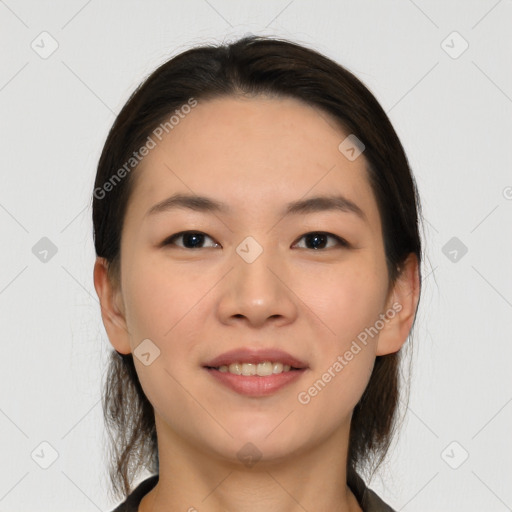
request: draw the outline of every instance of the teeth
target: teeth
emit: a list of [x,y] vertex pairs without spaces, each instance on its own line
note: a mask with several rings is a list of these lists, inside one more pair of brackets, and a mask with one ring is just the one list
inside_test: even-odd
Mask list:
[[234,363],[228,366],[230,367],[225,370],[228,371],[234,374],[241,375],[242,371],[241,365],[237,363]]
[[251,376],[255,375],[262,376],[268,376],[272,374],[278,374],[284,372],[290,371],[291,367],[290,365],[284,365],[279,362],[274,362],[267,361],[259,363],[233,363],[228,366],[227,365],[223,365],[217,368],[220,372],[227,372],[238,375]]

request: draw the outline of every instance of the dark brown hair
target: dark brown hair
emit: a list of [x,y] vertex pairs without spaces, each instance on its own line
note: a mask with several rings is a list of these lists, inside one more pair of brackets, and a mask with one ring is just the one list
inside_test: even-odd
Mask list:
[[[93,197],[93,224],[96,255],[106,259],[113,282],[119,282],[120,262],[120,241],[127,204],[134,186],[135,170],[128,172],[126,165],[157,127],[192,98],[199,101],[226,96],[249,95],[266,95],[298,99],[329,114],[347,135],[354,134],[365,145],[364,156],[370,183],[380,212],[390,288],[395,282],[408,255],[413,252],[421,263],[421,241],[418,228],[420,206],[416,185],[401,143],[386,114],[372,93],[347,69],[317,52],[296,43],[275,38],[249,36],[229,44],[200,46],[186,51],[170,59],[153,72],[133,93],[117,117],[109,133],[99,161]],[[131,493],[133,479],[142,468],[158,473],[158,454],[153,408],[141,388],[131,354],[124,355],[112,350],[104,387],[103,410],[110,439],[110,476],[116,497]],[[353,412],[347,464],[347,479],[350,486],[356,472],[378,467],[388,450],[396,424],[399,395],[399,375],[401,351],[387,355],[378,356],[368,385]],[[126,172],[119,172],[123,165]]]

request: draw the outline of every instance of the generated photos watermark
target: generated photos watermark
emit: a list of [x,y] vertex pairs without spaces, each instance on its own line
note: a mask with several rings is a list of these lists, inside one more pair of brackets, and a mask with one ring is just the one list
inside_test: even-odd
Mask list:
[[329,382],[339,374],[362,349],[360,343],[366,347],[370,336],[372,338],[378,334],[390,320],[394,318],[396,314],[402,310],[402,306],[399,302],[395,302],[385,313],[381,313],[378,320],[370,327],[366,328],[358,334],[357,339],[354,339],[349,349],[345,351],[343,355],[338,355],[337,359],[329,367],[309,388],[298,393],[297,399],[301,404],[306,405],[324,389]]
[[100,200],[106,197],[107,193],[113,190],[118,183],[128,174],[157,146],[157,142],[162,141],[164,135],[169,133],[179,124],[181,120],[185,118],[198,103],[197,100],[192,97],[171,115],[166,121],[159,124],[147,138],[146,142],[136,151],[134,151],[131,157],[100,187],[96,187],[93,193],[95,198]]

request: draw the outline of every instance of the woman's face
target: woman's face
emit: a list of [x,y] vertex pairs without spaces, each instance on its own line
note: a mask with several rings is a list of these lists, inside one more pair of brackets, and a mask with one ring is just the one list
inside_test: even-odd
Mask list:
[[[385,352],[379,344],[384,315],[389,315],[388,280],[379,212],[368,181],[364,155],[350,159],[338,148],[346,137],[328,115],[293,99],[256,99],[224,98],[200,102],[150,150],[137,170],[137,180],[127,209],[121,244],[121,285],[116,299],[126,323],[126,338],[114,343],[119,352],[134,352],[135,367],[146,395],[154,407],[159,434],[221,458],[235,460],[248,451],[269,461],[308,450],[333,437],[346,439],[352,411],[369,381],[376,354]],[[253,366],[239,366],[234,363],[285,362],[287,352],[301,369],[265,376],[236,375],[206,366],[221,366],[219,356],[235,350],[243,351],[224,361],[233,363],[232,371],[252,372]],[[204,196],[224,206],[220,209],[181,206],[152,208],[176,194]],[[360,215],[352,208],[322,208],[321,201],[287,212],[288,204],[341,195],[360,209]],[[257,372],[280,371],[280,365],[261,364]],[[170,240],[171,235],[186,231],[193,232]]]

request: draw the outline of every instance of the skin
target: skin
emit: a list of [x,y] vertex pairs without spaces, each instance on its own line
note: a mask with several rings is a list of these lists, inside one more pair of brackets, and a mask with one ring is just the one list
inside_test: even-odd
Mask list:
[[[119,284],[108,278],[104,259],[97,258],[93,280],[102,306],[102,317],[111,344],[121,353],[130,353],[147,337],[160,349],[160,355],[147,367],[135,356],[136,369],[144,391],[154,407],[159,446],[160,482],[143,500],[138,511],[198,510],[202,512],[327,510],[352,512],[361,510],[345,479],[350,417],[368,382],[376,356],[398,351],[406,340],[413,322],[419,294],[418,262],[411,254],[395,287],[389,287],[379,212],[367,178],[364,155],[350,162],[337,148],[346,135],[327,114],[293,99],[227,98],[200,102],[142,161],[126,215],[121,244],[121,275]],[[308,369],[298,380],[270,396],[257,398],[240,395],[218,383],[201,367],[209,359],[237,347],[278,347],[308,363]],[[398,301],[401,309],[326,386],[306,405],[299,403],[297,394],[308,389],[350,347],[353,340]],[[350,213],[327,211],[285,217],[280,213],[285,204],[308,196],[341,193],[363,209],[367,222]],[[180,209],[145,217],[148,208],[177,192],[203,194],[228,204],[233,214],[209,213]],[[195,230],[207,234],[199,248],[185,248],[182,237],[169,246],[159,246],[169,236],[184,230]],[[262,255],[249,264],[234,250],[249,235],[263,247]],[[337,235],[351,244],[347,249],[328,237],[326,248],[314,249],[303,234],[320,231]],[[236,453],[249,441],[261,451],[261,458],[252,468],[241,463]]]

